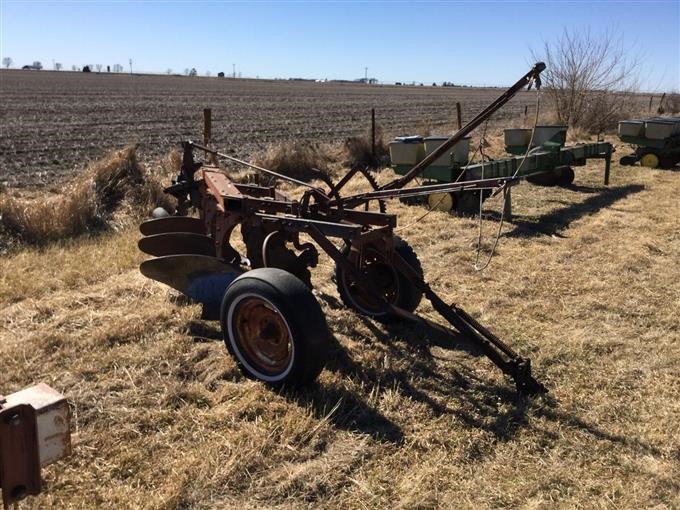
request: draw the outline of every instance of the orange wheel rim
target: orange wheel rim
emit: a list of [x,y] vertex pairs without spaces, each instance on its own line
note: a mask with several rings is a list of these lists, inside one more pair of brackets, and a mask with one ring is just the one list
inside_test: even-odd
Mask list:
[[257,297],[247,297],[239,302],[233,316],[233,329],[236,343],[240,346],[243,354],[247,360],[257,371],[270,375],[281,373],[290,363],[292,356],[292,340],[290,330],[285,320],[278,310],[267,301]]

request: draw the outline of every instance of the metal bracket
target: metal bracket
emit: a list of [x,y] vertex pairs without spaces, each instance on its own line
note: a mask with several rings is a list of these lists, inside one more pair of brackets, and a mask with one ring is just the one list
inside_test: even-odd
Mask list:
[[20,404],[0,411],[0,485],[2,489],[3,503],[5,508],[29,495],[37,495],[41,490],[40,462],[37,438],[37,424],[35,408],[28,404]]

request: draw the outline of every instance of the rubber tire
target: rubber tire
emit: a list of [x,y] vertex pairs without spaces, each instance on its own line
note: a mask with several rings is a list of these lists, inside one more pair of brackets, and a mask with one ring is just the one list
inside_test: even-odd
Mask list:
[[[343,303],[349,308],[362,315],[366,316],[383,323],[390,323],[404,320],[400,316],[392,314],[388,312],[373,313],[358,306],[349,291],[346,285],[342,269],[338,266],[336,266],[335,278],[338,292]],[[423,297],[422,292],[411,284],[406,277],[398,273],[398,278],[399,292],[396,300],[392,304],[407,311],[412,312],[416,309]],[[405,241],[397,236],[394,236],[395,246],[395,250],[418,274],[421,279],[423,278],[423,270],[420,262],[411,246]],[[342,251],[343,257],[348,257],[350,249],[347,245]]]
[[544,172],[546,173],[531,176],[526,179],[530,183],[538,186],[547,187],[553,187],[558,185],[559,180],[558,176],[550,172]]
[[567,187],[573,184],[575,178],[575,174],[574,170],[570,167],[565,167],[561,169],[561,173],[558,178],[558,186],[563,187]]
[[637,156],[633,155],[628,155],[621,158],[620,159],[619,164],[623,166],[633,166],[638,160]]
[[[315,380],[323,369],[325,365],[330,345],[330,335],[323,312],[311,291],[302,281],[290,273],[278,268],[259,268],[247,272],[235,279],[225,292],[221,307],[220,320],[225,343],[228,350],[235,360],[240,370],[246,377],[261,381],[273,387],[295,387],[308,384]],[[292,346],[292,355],[289,363],[280,373],[273,375],[264,374],[251,366],[247,358],[240,347],[236,338],[230,333],[229,316],[231,309],[247,294],[267,300],[282,316],[289,329]]]

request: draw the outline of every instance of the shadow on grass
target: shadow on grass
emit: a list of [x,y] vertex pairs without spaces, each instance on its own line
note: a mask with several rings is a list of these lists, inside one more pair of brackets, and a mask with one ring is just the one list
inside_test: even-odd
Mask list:
[[191,320],[187,325],[187,334],[190,335],[195,343],[202,343],[216,341],[221,341],[224,339],[218,322],[214,321],[209,322],[200,320]]
[[[384,330],[371,320],[357,316],[373,333],[377,341],[388,350],[390,369],[363,364],[355,360],[339,344],[326,368],[339,373],[345,378],[354,381],[355,385],[370,390],[369,399],[379,401],[379,395],[387,389],[394,389],[409,399],[425,404],[435,418],[445,415],[455,416],[464,426],[485,431],[491,434],[499,441],[512,441],[525,427],[549,443],[559,442],[559,433],[550,430],[540,420],[557,425],[556,430],[567,428],[578,430],[591,436],[596,440],[622,445],[638,453],[660,454],[658,448],[637,438],[614,434],[574,413],[559,410],[557,401],[550,394],[534,397],[527,397],[517,394],[513,381],[508,376],[494,381],[451,358],[432,353],[431,346],[479,357],[476,362],[490,366],[491,362],[484,357],[480,349],[460,335],[449,339],[438,331],[422,325],[394,324]],[[342,397],[343,403],[331,420],[342,428],[360,431],[379,439],[399,443],[403,442],[403,433],[399,425],[377,411],[368,400],[362,401],[359,393],[346,390],[324,388],[317,393],[307,393],[299,403],[310,403],[321,412],[328,411],[329,404]]]
[[356,392],[348,390],[341,386],[316,384],[316,386],[293,390],[287,390],[284,394],[288,399],[295,402],[302,407],[311,407],[318,419],[327,420],[338,428],[354,432],[364,433],[381,442],[389,442],[395,444],[402,444],[404,440],[404,434],[400,427],[360,397]]
[[[444,415],[456,416],[466,426],[488,431],[500,440],[510,440],[527,422],[527,411],[532,401],[516,394],[513,382],[508,378],[498,382],[486,379],[461,364],[455,367],[450,364],[444,369],[437,365],[443,360],[430,352],[431,345],[482,357],[481,350],[460,334],[450,338],[439,331],[425,325],[395,324],[383,330],[368,318],[357,316],[373,333],[377,341],[387,348],[391,366],[387,368],[365,365],[353,359],[350,354],[337,343],[326,368],[340,374],[360,387],[372,389],[367,399],[362,401],[357,391],[325,387],[312,391],[299,392],[289,395],[302,405],[311,405],[320,416],[328,412],[329,404],[342,398],[341,407],[330,417],[331,421],[342,428],[363,432],[377,439],[398,443],[403,442],[403,433],[398,425],[380,413],[368,400],[375,399],[374,390],[381,394],[386,389],[394,389],[407,398],[427,405],[435,418]],[[484,358],[480,362],[491,363]]]
[[[364,363],[356,359],[333,338],[326,369],[339,374],[352,385],[318,383],[309,387],[283,390],[282,396],[303,408],[311,408],[318,419],[327,421],[340,429],[366,434],[378,441],[402,445],[406,436],[400,424],[379,411],[380,396],[387,390],[394,391],[409,399],[426,405],[430,413],[423,416],[423,420],[449,415],[453,416],[465,426],[491,433],[497,441],[511,441],[525,428],[550,443],[559,441],[558,434],[545,426],[550,423],[558,425],[557,429],[574,429],[590,435],[596,440],[622,445],[638,453],[660,455],[659,449],[634,437],[613,434],[574,413],[559,410],[557,401],[549,395],[531,398],[518,395],[511,378],[491,379],[483,370],[482,374],[444,353],[433,351],[432,347],[478,358],[475,362],[488,368],[493,366],[476,345],[460,334],[451,336],[422,324],[400,323],[383,326],[357,314],[355,318],[366,326],[387,354],[390,361],[387,368]],[[191,321],[187,332],[198,342],[221,340],[220,328],[214,323]]]
[[[595,213],[632,194],[645,190],[643,185],[632,184],[626,186],[611,188],[596,188],[572,185],[566,189],[590,194],[583,202],[573,203],[537,217],[514,215],[510,223],[516,227],[505,235],[509,237],[531,237],[560,235],[560,231],[566,229],[573,222],[584,216]],[[492,211],[485,214],[491,219],[500,220],[499,212]]]

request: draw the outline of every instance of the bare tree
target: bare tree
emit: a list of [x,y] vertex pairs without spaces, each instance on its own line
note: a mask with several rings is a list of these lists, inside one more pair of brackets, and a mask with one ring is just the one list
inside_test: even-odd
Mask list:
[[11,57],[4,57],[2,61],[3,66],[7,69],[12,65],[13,61]]
[[172,69],[170,68],[169,68],[166,70],[166,74],[169,75],[173,74],[172,73]]
[[102,64],[96,64],[96,66],[95,66],[97,70],[97,72],[101,72],[102,66]]
[[542,76],[546,91],[555,110],[558,122],[584,128],[591,132],[600,132],[616,123],[624,112],[624,107],[631,94],[639,90],[638,81],[639,59],[629,56],[623,45],[622,37],[610,31],[594,37],[589,30],[577,31],[567,29],[552,43],[545,42],[541,51],[532,50],[533,59],[544,61],[547,67]]
[[113,72],[115,73],[119,73],[123,71],[123,66],[120,64],[114,64],[113,68]]
[[55,70],[59,71],[61,70],[63,66],[62,63],[56,62],[54,65]]
[[42,70],[43,67],[40,61],[34,61],[32,65],[32,68],[36,70]]

